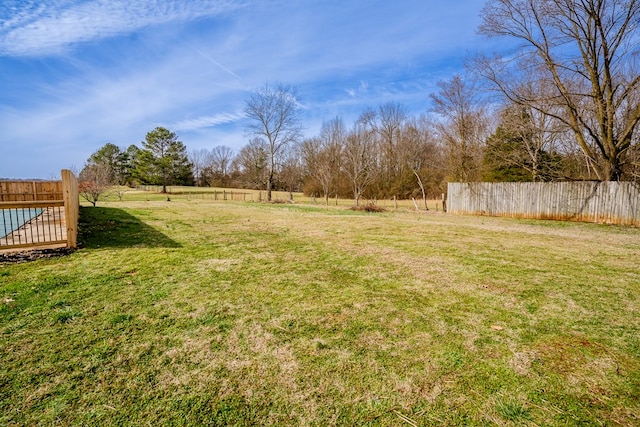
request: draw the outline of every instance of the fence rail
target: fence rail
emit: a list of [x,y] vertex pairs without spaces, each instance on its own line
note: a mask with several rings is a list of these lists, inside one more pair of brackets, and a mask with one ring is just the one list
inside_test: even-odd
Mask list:
[[[72,248],[77,247],[77,228],[79,209],[79,203],[76,177],[69,170],[62,170],[62,181],[41,181],[35,182],[13,181],[6,181],[0,182],[0,250],[8,249],[63,245]],[[57,195],[58,199],[52,199],[53,195]]]
[[566,220],[640,226],[640,185],[632,182],[566,182],[538,183],[529,182],[525,183],[448,183],[448,211],[452,213],[542,219]]

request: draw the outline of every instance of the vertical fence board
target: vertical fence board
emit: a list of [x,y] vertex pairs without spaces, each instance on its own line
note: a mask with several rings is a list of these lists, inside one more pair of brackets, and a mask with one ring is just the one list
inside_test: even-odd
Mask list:
[[79,197],[77,180],[74,174],[69,170],[62,170],[62,178],[63,196],[64,200],[67,231],[67,247],[72,248],[77,248],[77,228],[79,212]]

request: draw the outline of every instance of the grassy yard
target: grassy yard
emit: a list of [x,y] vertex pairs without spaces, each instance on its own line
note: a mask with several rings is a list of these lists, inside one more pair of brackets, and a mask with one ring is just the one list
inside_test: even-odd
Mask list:
[[[196,187],[168,186],[166,194],[160,193],[162,186],[141,186],[139,191],[126,187],[114,187],[113,191],[108,192],[100,198],[112,201],[118,199],[118,193],[122,196],[122,200],[168,200],[193,200],[257,202],[266,201],[266,190],[236,189],[208,187]],[[292,197],[295,203],[321,206],[328,205],[333,207],[338,206],[349,208],[354,205],[354,199],[340,199],[332,197],[326,200],[320,195],[306,196],[302,193],[291,193],[283,191],[272,191],[272,201],[284,203],[289,202]],[[374,204],[380,207],[391,210],[416,210],[416,204],[419,209],[424,209],[424,202],[421,197],[415,200],[400,199],[396,200],[392,199],[371,200],[365,199],[360,200],[360,205]],[[442,210],[442,200],[428,200],[426,205],[429,209],[437,211]]]
[[599,225],[460,216],[404,210],[374,214],[350,211],[344,207],[222,202],[193,199],[152,200],[128,195],[124,199],[81,208],[81,249],[68,256],[0,266],[0,425],[318,425],[438,426],[443,425],[640,425],[640,229]]

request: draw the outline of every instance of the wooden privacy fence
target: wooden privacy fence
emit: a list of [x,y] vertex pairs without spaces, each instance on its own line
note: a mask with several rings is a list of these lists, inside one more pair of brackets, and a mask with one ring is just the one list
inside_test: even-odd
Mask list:
[[448,213],[543,219],[566,220],[640,226],[640,184],[631,182],[564,182],[486,183],[448,183]]
[[59,246],[63,245],[74,249],[77,245],[77,229],[79,210],[78,185],[75,175],[70,170],[62,170],[62,181],[0,181],[0,250],[4,249],[44,247],[55,245]]

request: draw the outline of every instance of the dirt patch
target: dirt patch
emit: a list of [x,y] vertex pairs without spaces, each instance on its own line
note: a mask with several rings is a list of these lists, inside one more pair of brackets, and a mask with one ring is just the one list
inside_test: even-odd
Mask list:
[[38,259],[58,257],[68,255],[75,250],[71,248],[63,247],[61,248],[55,248],[41,249],[22,251],[14,251],[0,252],[0,265],[33,261]]

